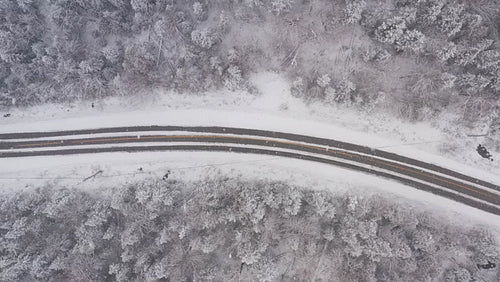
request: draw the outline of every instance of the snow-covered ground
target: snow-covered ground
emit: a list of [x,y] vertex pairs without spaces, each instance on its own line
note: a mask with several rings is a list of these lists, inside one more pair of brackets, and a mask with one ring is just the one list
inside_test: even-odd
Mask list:
[[[401,122],[379,112],[361,114],[354,109],[316,104],[306,105],[300,100],[290,95],[288,82],[277,74],[264,73],[255,76],[252,80],[262,95],[254,95],[242,92],[223,92],[195,95],[181,95],[173,93],[153,93],[149,95],[130,97],[114,97],[95,103],[94,109],[87,103],[76,103],[68,105],[48,105],[12,110],[10,118],[0,118],[0,133],[14,132],[64,130],[113,126],[146,125],[226,126],[281,131],[334,139],[382,149],[432,163],[495,183],[500,185],[500,161],[491,162],[480,158],[475,151],[478,140],[459,140],[429,124]],[[126,184],[150,175],[161,176],[169,169],[173,172],[171,177],[198,179],[216,173],[240,175],[246,178],[268,178],[288,181],[302,186],[346,192],[353,189],[368,193],[395,195],[402,201],[423,209],[435,210],[452,221],[455,216],[463,220],[465,215],[469,223],[477,222],[496,226],[500,231],[500,223],[495,216],[477,210],[391,181],[331,166],[303,161],[263,156],[222,153],[154,153],[133,154],[111,153],[71,156],[45,157],[32,157],[13,159],[0,159],[0,187],[2,191],[39,184],[48,181],[55,182],[65,185],[92,189]],[[81,180],[100,170],[104,172],[86,181]],[[441,150],[448,146],[455,150]]]

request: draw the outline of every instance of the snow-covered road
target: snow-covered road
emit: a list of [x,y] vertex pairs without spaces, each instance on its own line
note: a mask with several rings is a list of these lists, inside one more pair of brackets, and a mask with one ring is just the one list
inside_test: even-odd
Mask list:
[[[149,126],[134,126],[132,127],[118,127],[65,131],[12,133],[0,134],[0,157],[7,158],[26,156],[40,156],[112,152],[177,151],[226,151],[244,153],[272,155],[293,158],[336,165],[392,179],[423,190],[496,214],[500,215],[500,186],[434,165],[391,153],[341,141],[302,135],[271,131],[240,128],[220,127]],[[148,133],[155,132],[154,136]],[[92,135],[99,134],[98,138]]]

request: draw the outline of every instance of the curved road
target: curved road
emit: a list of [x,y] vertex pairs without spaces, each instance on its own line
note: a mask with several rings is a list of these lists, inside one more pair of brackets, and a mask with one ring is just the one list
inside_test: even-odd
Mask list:
[[[434,165],[395,154],[358,145],[339,141],[296,134],[251,129],[218,127],[147,126],[137,126],[135,127],[119,127],[69,131],[12,133],[0,134],[0,158],[110,152],[177,151],[228,151],[242,153],[262,154],[301,159],[335,165],[392,179],[425,191],[457,201],[500,216],[500,186]],[[147,134],[153,132],[172,132],[172,134]],[[123,132],[126,136],[105,136]],[[101,137],[91,137],[98,133]],[[170,145],[157,145],[163,142]]]

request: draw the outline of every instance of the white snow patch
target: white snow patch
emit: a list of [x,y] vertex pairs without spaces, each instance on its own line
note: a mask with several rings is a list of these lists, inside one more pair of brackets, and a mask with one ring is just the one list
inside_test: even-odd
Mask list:
[[252,76],[250,80],[257,88],[261,95],[256,98],[252,103],[253,108],[264,110],[271,112],[282,111],[293,111],[299,113],[308,112],[307,106],[299,99],[292,96],[290,92],[290,86],[289,82],[277,74],[273,73],[260,73]]

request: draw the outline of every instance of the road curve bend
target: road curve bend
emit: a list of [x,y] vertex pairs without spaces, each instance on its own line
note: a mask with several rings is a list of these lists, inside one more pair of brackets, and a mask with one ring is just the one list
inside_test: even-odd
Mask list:
[[100,153],[105,152],[183,151],[204,151],[244,153],[271,155],[306,160],[334,165],[391,179],[422,190],[495,214],[500,216],[500,187],[492,183],[432,164],[388,152],[354,144],[324,138],[280,132],[241,128],[221,127],[150,126],[135,126],[47,132],[0,133],[0,158]]

